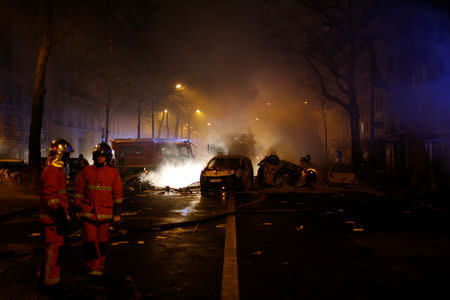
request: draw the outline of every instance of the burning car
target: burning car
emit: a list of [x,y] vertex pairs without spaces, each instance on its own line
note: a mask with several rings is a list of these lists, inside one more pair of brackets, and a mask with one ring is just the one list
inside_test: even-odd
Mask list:
[[253,184],[253,167],[251,161],[248,157],[236,155],[224,155],[222,156],[217,156],[211,159],[201,173],[200,179],[201,193],[203,194],[212,191],[241,190],[247,188]]
[[277,186],[287,185],[294,186],[299,183],[302,176],[303,168],[290,162],[284,160],[280,160],[278,156],[274,155],[268,155],[263,160],[258,163],[258,184],[262,185]]

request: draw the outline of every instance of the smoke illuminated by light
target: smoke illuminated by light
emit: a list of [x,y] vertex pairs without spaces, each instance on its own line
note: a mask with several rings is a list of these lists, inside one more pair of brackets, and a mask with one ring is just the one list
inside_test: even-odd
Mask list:
[[142,174],[141,179],[145,181],[147,180],[151,182],[154,186],[159,187],[164,187],[168,186],[172,188],[181,188],[186,187],[194,183],[199,181],[201,172],[204,166],[204,163],[194,162],[188,162],[183,164],[179,163],[178,164],[168,163],[160,167],[156,171],[151,171],[147,174]]

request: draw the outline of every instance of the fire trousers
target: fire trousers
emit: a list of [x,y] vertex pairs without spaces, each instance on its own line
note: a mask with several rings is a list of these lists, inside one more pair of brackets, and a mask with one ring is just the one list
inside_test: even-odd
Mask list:
[[38,276],[44,285],[54,285],[60,282],[60,275],[61,269],[60,265],[61,259],[61,250],[64,243],[64,237],[57,233],[56,225],[44,225],[43,233],[45,245],[45,251],[42,257],[39,269],[37,273]]
[[106,253],[109,239],[109,222],[100,222],[87,220],[83,220],[83,229],[85,245],[85,255],[86,263],[88,267],[93,275],[102,275],[104,267],[106,257]]

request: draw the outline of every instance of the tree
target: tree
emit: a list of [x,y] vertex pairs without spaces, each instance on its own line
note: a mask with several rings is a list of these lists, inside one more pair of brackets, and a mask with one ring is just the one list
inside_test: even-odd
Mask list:
[[32,102],[32,113],[30,126],[29,143],[29,159],[32,169],[32,188],[36,189],[38,187],[40,172],[40,156],[41,146],[40,142],[42,126],[44,99],[46,92],[45,82],[47,62],[52,48],[53,42],[52,24],[53,20],[53,10],[51,0],[46,0],[42,6],[43,10],[43,25],[42,40],[36,65]]
[[304,42],[303,52],[309,65],[317,77],[322,94],[326,99],[339,105],[347,112],[350,120],[352,161],[356,172],[360,169],[362,160],[360,130],[360,115],[356,80],[361,64],[361,55],[367,51],[371,51],[373,36],[370,31],[370,23],[373,17],[373,7],[366,3],[357,6],[350,0],[344,5],[337,5],[338,1],[324,1],[320,2],[302,1],[305,7],[313,11],[321,18],[322,22],[320,26],[321,32],[307,33]]

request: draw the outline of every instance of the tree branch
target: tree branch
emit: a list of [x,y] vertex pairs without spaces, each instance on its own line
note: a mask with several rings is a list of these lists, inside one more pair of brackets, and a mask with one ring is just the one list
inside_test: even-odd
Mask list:
[[322,74],[317,67],[312,61],[310,56],[307,56],[307,59],[310,65],[315,72],[318,77],[322,91],[323,96],[324,96],[329,100],[338,104],[348,111],[348,104],[339,98],[329,93],[326,87],[324,79]]

